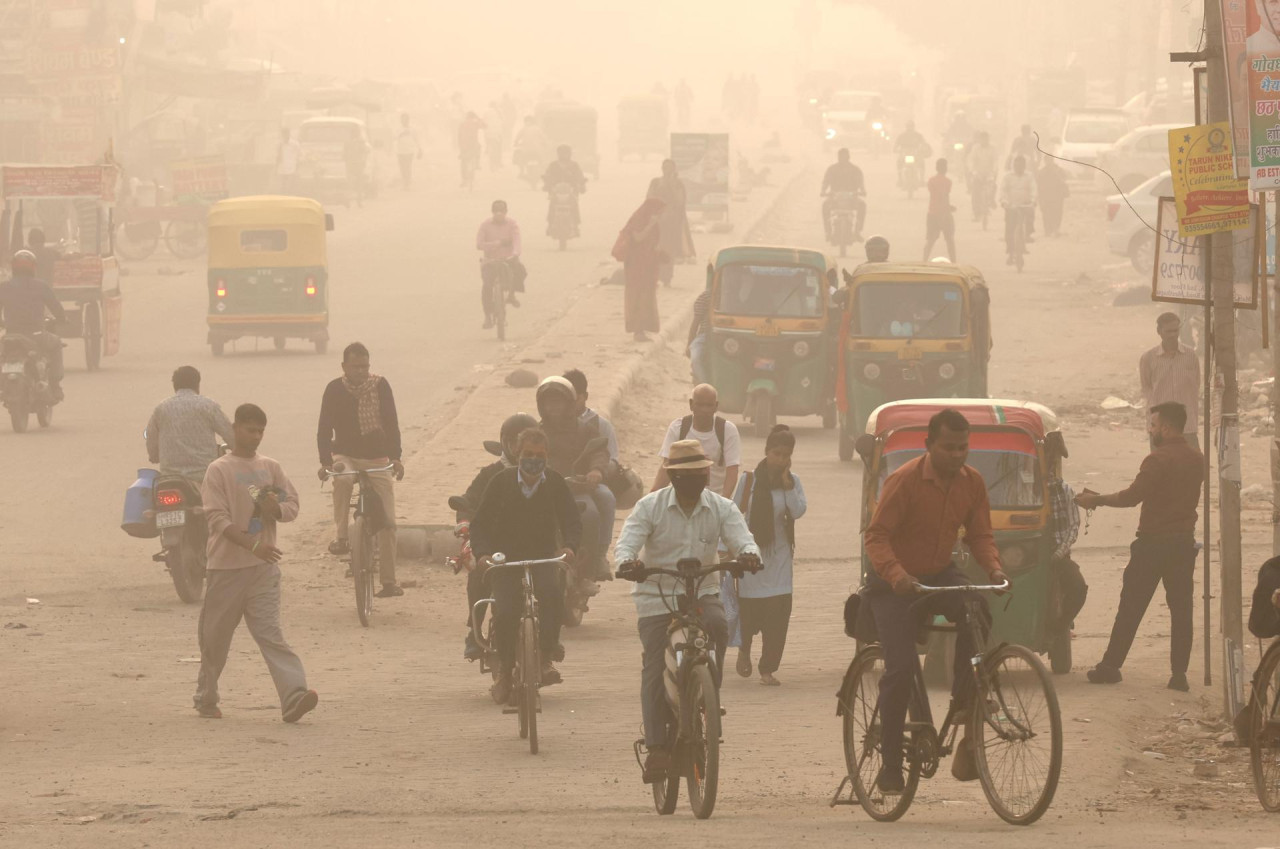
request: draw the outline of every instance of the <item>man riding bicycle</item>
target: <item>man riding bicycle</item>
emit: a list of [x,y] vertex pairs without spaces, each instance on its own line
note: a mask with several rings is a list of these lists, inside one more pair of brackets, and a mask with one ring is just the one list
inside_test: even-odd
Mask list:
[[[547,467],[549,448],[548,436],[539,428],[530,428],[519,434],[517,467],[500,472],[489,484],[470,528],[472,549],[482,578],[489,569],[492,555],[501,551],[511,561],[548,559],[565,555],[571,562],[581,541],[582,525],[576,505],[563,477]],[[490,690],[495,703],[504,704],[510,699],[518,629],[523,606],[522,575],[514,570],[499,570],[489,577],[494,601],[494,640],[500,663],[498,678]],[[554,564],[542,564],[532,568],[533,590],[539,606],[539,648],[541,660],[541,685],[548,686],[563,680],[552,663],[559,641],[564,596],[558,567]]]
[[[867,599],[884,653],[885,671],[881,679],[878,708],[880,718],[882,769],[875,784],[883,794],[901,794],[904,788],[902,739],[916,662],[916,634],[923,620],[913,609],[921,582],[931,586],[957,586],[969,583],[951,558],[960,528],[965,528],[965,544],[995,585],[1006,580],[993,537],[987,489],[980,472],[967,465],[970,425],[958,411],[945,408],[930,419],[925,454],[904,464],[885,481],[877,509],[865,533],[865,546],[875,573],[867,577]],[[958,629],[952,699],[963,710],[972,698],[972,676],[968,665],[976,649],[965,629]],[[978,776],[971,743],[966,735],[957,750],[951,771],[959,781],[975,780]],[[937,595],[928,610],[956,622],[964,614],[962,594],[946,593]]]
[[[720,540],[743,565],[759,564],[759,550],[744,518],[732,501],[707,489],[713,461],[704,454],[701,442],[692,439],[673,442],[664,465],[671,484],[641,497],[628,517],[614,552],[621,572],[640,558],[642,548],[647,568],[674,569],[681,558],[696,558],[706,565],[716,562]],[[666,710],[663,685],[664,657],[672,615],[664,599],[674,600],[681,588],[671,576],[656,576],[634,586],[632,593],[638,613],[638,629],[643,648],[641,700],[647,756],[644,766],[644,783],[653,783],[665,778],[671,762],[663,717]],[[717,581],[707,581],[699,593],[698,615],[716,645],[715,683],[719,687],[728,639],[728,629]]]
[[1026,243],[1030,241],[1030,219],[1036,200],[1036,190],[1035,179],[1027,170],[1027,160],[1020,155],[1013,159],[1013,170],[1006,174],[1000,190],[1000,202],[1005,211],[1005,238],[1007,258],[1007,264],[1013,264],[1015,260],[1015,250],[1019,245],[1024,252]]
[[493,317],[491,313],[491,291],[499,277],[499,266],[492,261],[502,261],[508,264],[511,273],[506,298],[507,303],[515,307],[520,307],[514,293],[524,291],[523,284],[528,273],[520,261],[521,247],[520,229],[516,221],[507,215],[508,207],[504,200],[495,200],[491,206],[492,217],[482,222],[477,233],[476,248],[483,252],[481,297],[485,318],[483,329],[493,328]]

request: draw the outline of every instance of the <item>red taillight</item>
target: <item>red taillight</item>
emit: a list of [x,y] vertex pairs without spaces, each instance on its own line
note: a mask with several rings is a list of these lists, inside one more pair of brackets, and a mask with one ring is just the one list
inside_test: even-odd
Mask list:
[[306,278],[305,294],[309,296],[315,296],[317,292],[316,279],[313,275]]
[[183,502],[183,497],[181,492],[177,490],[161,490],[156,493],[155,499],[158,506],[167,508],[180,507]]
[[224,279],[218,279],[216,285],[216,296],[219,298],[225,298],[227,293],[226,285]]
[[1119,210],[1120,206],[1117,202],[1108,204],[1107,217],[1107,221],[1114,221],[1114,219]]

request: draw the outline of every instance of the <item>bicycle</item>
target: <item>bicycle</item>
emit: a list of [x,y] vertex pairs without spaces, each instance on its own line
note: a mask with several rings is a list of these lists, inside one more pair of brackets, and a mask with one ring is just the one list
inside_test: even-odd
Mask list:
[[1012,225],[1006,228],[1007,239],[1008,243],[1006,246],[1009,259],[1019,272],[1023,271],[1025,260],[1027,239],[1031,213],[1033,208],[1029,206],[1005,206],[1005,216],[1015,216]]
[[[517,633],[517,644],[511,682],[511,695],[504,713],[516,713],[518,717],[518,732],[521,739],[527,739],[531,754],[538,754],[537,715],[541,710],[538,692],[541,685],[541,662],[539,650],[539,632],[538,603],[533,589],[532,568],[543,564],[554,564],[563,570],[568,568],[566,557],[507,562],[504,553],[495,553],[490,557],[486,577],[495,570],[510,569],[522,569],[523,608]],[[480,624],[486,609],[497,603],[493,597],[477,600],[472,609],[472,631],[474,639],[482,649],[481,672],[491,674],[495,680],[499,677],[501,668],[493,638],[495,615],[489,615],[483,632]]]
[[508,260],[504,259],[482,260],[482,280],[484,280],[486,272],[491,269],[492,279],[486,282],[487,291],[485,301],[499,341],[505,340],[506,309],[506,299],[511,286],[511,272]]
[[[691,808],[696,818],[705,820],[711,816],[717,799],[722,708],[719,703],[714,646],[695,609],[699,588],[706,577],[723,570],[740,579],[745,572],[758,572],[762,564],[745,564],[735,560],[722,562],[704,568],[696,557],[678,560],[674,570],[645,567],[639,560],[620,565],[616,577],[640,583],[655,575],[672,576],[684,584],[674,604],[664,593],[663,600],[673,617],[668,629],[664,690],[669,711],[666,720],[666,739],[671,742],[671,760],[666,778],[652,784],[655,809],[662,815],[671,815],[677,806],[680,778],[685,776]],[[635,755],[643,770],[643,757],[647,752],[642,738],[634,742]]]
[[[844,751],[848,773],[832,797],[831,805],[859,803],[875,821],[894,822],[907,812],[921,779],[935,776],[941,759],[955,751],[955,738],[963,721],[973,746],[980,782],[991,808],[1008,823],[1027,826],[1042,817],[1052,801],[1060,775],[1062,755],[1061,714],[1051,677],[1037,656],[1025,647],[1005,643],[987,649],[980,591],[1008,589],[1008,583],[995,586],[920,587],[926,597],[910,606],[914,612],[935,593],[963,593],[964,618],[961,625],[924,624],[925,630],[953,632],[966,627],[977,648],[971,661],[974,683],[973,702],[968,710],[953,701],[940,727],[935,730],[920,662],[915,663],[908,717],[903,734],[904,762],[909,769],[901,796],[885,795],[875,787],[882,765],[878,700],[880,679],[884,671],[884,654],[878,642],[861,647],[851,663],[838,696],[837,714],[842,717]],[[852,785],[852,798],[840,799],[847,783]]]
[[1251,766],[1257,795],[1264,810],[1273,813],[1280,813],[1280,640],[1276,640],[1266,651],[1254,675],[1252,695],[1248,709],[1252,711],[1252,728],[1249,737]]
[[372,614],[381,554],[377,535],[386,527],[387,517],[369,479],[370,474],[393,471],[394,463],[382,467],[359,471],[343,471],[340,464],[325,474],[326,479],[341,477],[356,477],[357,486],[352,496],[351,505],[354,511],[354,523],[351,532],[351,574],[354,582],[356,610],[361,626],[369,627]]

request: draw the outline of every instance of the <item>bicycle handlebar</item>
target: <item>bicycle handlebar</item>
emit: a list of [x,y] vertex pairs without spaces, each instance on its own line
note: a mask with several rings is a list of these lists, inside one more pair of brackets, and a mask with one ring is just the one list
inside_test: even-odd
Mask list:
[[952,586],[936,587],[917,584],[918,592],[923,594],[947,592],[968,591],[1004,591],[1009,589],[1011,585],[1009,581],[1005,580],[1001,584],[995,585],[977,585],[969,584]]
[[569,569],[565,554],[554,558],[517,561],[507,561],[502,553],[498,552],[489,557],[489,569],[514,568],[524,568],[547,564],[554,564],[564,569]]
[[703,566],[699,563],[699,569],[687,571],[646,567],[641,560],[620,564],[616,578],[640,583],[655,575],[664,575],[683,580],[690,577],[702,578],[717,571],[742,572],[757,573],[763,568],[763,563],[757,559],[753,564],[746,564],[737,559],[715,563],[710,566]]
[[394,462],[382,467],[363,470],[343,471],[325,470],[325,475],[326,479],[343,476],[357,476],[362,474],[386,472],[394,470]]

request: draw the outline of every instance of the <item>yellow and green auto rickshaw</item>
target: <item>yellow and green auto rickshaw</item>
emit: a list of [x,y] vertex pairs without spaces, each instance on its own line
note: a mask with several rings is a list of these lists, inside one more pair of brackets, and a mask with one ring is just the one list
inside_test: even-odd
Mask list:
[[[1055,413],[1041,404],[1013,400],[938,398],[887,403],[870,413],[865,431],[855,443],[864,464],[861,527],[864,531],[876,509],[882,485],[890,473],[924,453],[929,419],[944,408],[956,409],[969,421],[971,429],[968,464],[979,471],[987,484],[993,529],[1003,568],[1012,583],[1012,593],[991,601],[993,643],[1011,642],[1048,655],[1054,672],[1062,675],[1071,670],[1070,622],[1062,611],[1072,581],[1080,579],[1069,562],[1053,557],[1057,546],[1050,499],[1050,479],[1062,479],[1062,459],[1068,455]],[[984,583],[985,574],[959,541],[953,559],[977,583]],[[863,577],[872,569],[864,547],[862,551]],[[941,653],[946,648],[940,643],[931,650]],[[930,638],[949,636],[935,632]]]
[[795,416],[822,415],[824,427],[836,426],[833,386],[836,314],[830,304],[829,289],[836,276],[836,264],[817,251],[784,247],[738,246],[720,249],[707,266],[708,286],[711,292],[710,332],[705,355],[706,370],[719,395],[721,411],[742,414],[754,424],[756,435],[766,436],[779,415]]
[[864,263],[843,277],[848,285],[835,296],[845,309],[839,335],[836,393],[840,422],[839,457],[851,461],[855,442],[872,410],[887,402],[917,398],[958,397],[984,397],[987,393],[987,373],[991,342],[988,289],[980,272],[974,267],[941,262],[917,263]]
[[326,352],[328,340],[329,300],[326,235],[334,223],[319,202],[308,198],[277,196],[248,196],[219,201],[208,213],[208,326],[208,341],[215,356],[222,356],[226,344],[242,337],[273,338],[276,349],[283,350],[288,338],[301,338],[313,343],[318,354]]

